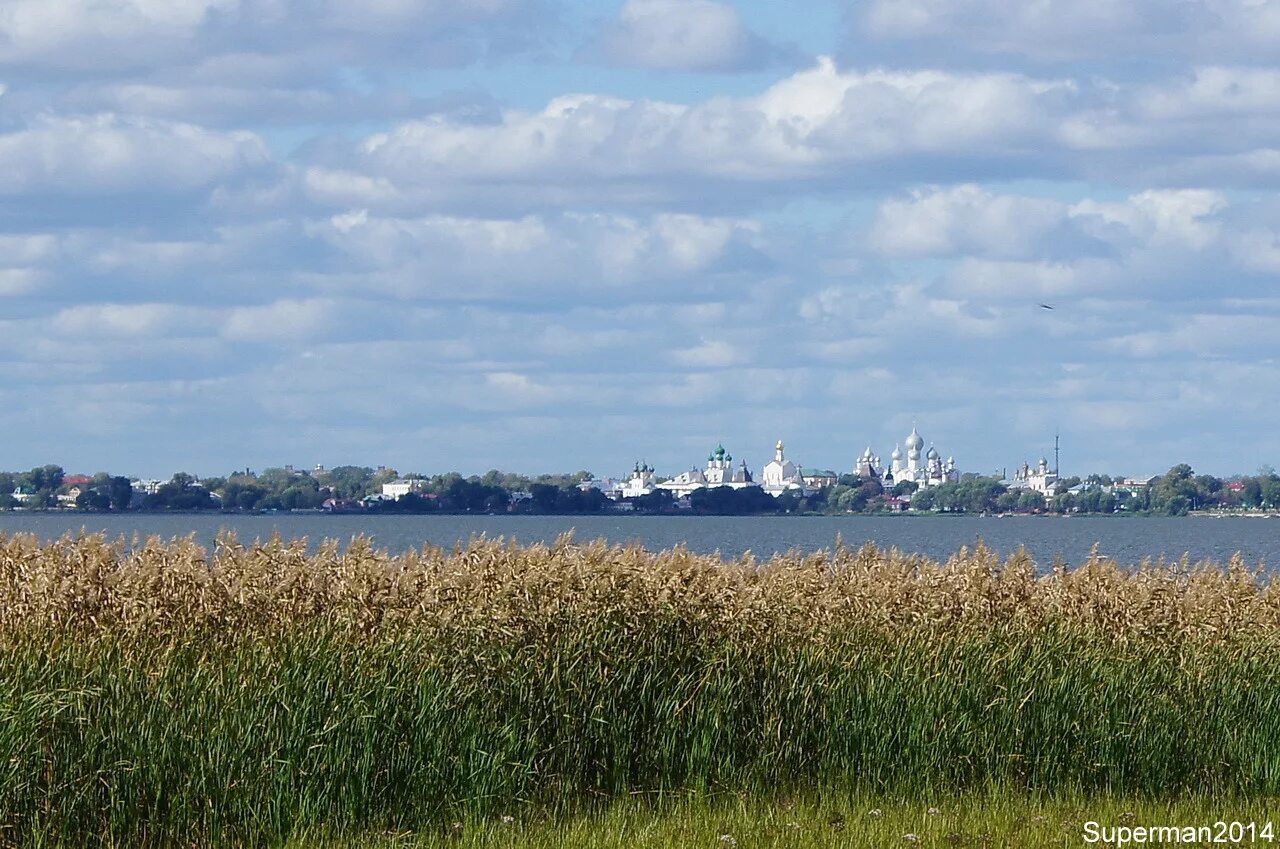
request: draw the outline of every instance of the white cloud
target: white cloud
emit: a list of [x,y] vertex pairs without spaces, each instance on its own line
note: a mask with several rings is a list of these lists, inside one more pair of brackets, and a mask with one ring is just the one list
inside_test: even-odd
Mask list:
[[[1006,261],[967,257],[958,262],[946,273],[944,287],[949,292],[971,298],[1006,302],[1021,299],[1027,306],[1035,306],[1036,301],[1049,300],[1054,301],[1064,296],[1076,298],[1108,291],[1119,285],[1122,275],[1120,266],[1108,260],[1084,259],[1058,263],[1039,261]],[[1130,286],[1140,286],[1151,281],[1128,281]]]
[[880,205],[870,235],[870,246],[883,253],[902,256],[946,256],[971,252],[991,256],[1018,258],[1030,257],[1046,248],[1046,238],[1056,235],[1064,220],[1064,205],[1054,200],[993,194],[977,185],[966,185],[912,192],[908,198],[888,200]]
[[[255,45],[267,55],[286,58],[294,67],[317,66],[327,60],[388,58],[411,48],[435,47],[438,58],[451,62],[475,57],[475,27],[537,24],[529,15],[530,4],[518,0],[237,0],[9,0],[0,10],[0,66],[91,72],[125,72],[179,63],[193,64],[244,51],[244,45]],[[420,62],[431,64],[431,54],[418,56]]]
[[36,290],[42,277],[39,271],[29,268],[0,268],[0,296],[24,295]]
[[1180,316],[1167,328],[1135,332],[1105,341],[1105,346],[1133,357],[1150,358],[1166,358],[1173,354],[1192,354],[1207,360],[1231,354],[1261,354],[1269,351],[1274,337],[1275,317],[1235,313],[1199,313],[1186,316]]
[[1141,86],[1138,91],[1148,94],[1141,99],[1143,116],[1160,120],[1201,117],[1223,119],[1256,116],[1274,119],[1280,115],[1280,70],[1273,68],[1205,66],[1193,69],[1182,85],[1161,87]]
[[83,118],[41,117],[22,129],[0,135],[0,195],[49,194],[78,196],[95,194],[146,191],[161,195],[211,188],[216,184],[266,167],[271,161],[265,145],[255,134],[242,131],[222,133],[187,124],[105,115]]
[[1271,274],[1280,274],[1280,231],[1265,227],[1251,226],[1246,229],[1235,232],[1231,239],[1230,250],[1236,262],[1244,269]]
[[1153,0],[1047,0],[1013,5],[992,0],[875,0],[868,4],[846,2],[846,9],[853,25],[855,46],[886,40],[899,45],[920,41],[922,50],[944,43],[949,53],[1017,56],[1039,63],[1095,58],[1122,62],[1139,55],[1166,62],[1175,57],[1238,57],[1244,55],[1266,56],[1280,44],[1280,9],[1265,0],[1181,0],[1177,4]]
[[506,410],[516,407],[522,407],[545,404],[556,399],[557,395],[563,395],[548,387],[537,383],[527,375],[516,372],[492,372],[485,375],[484,380],[485,391],[476,399],[481,407]]
[[[1222,192],[1200,189],[1143,191],[1118,201],[1098,201],[1086,198],[1074,203],[1056,199],[997,194],[972,184],[916,191],[904,197],[885,200],[878,209],[867,240],[872,248],[891,257],[931,257],[956,259],[941,277],[946,292],[982,299],[1085,297],[1121,288],[1130,292],[1149,293],[1198,286],[1201,275],[1233,254],[1241,268],[1265,267],[1265,253],[1257,254],[1268,238],[1265,228],[1239,234],[1225,219],[1230,205]],[[1256,253],[1246,259],[1246,245]]]
[[[1013,73],[964,73],[918,70],[842,70],[825,58],[817,66],[786,77],[755,96],[713,98],[692,105],[585,94],[556,96],[541,110],[507,109],[493,122],[473,122],[441,114],[368,135],[351,150],[305,169],[304,189],[315,202],[341,207],[367,207],[400,214],[419,209],[527,209],[605,203],[617,207],[670,204],[731,207],[773,196],[920,182],[976,182],[991,174],[1114,181],[1123,184],[1184,186],[1191,168],[1208,184],[1216,184],[1213,162],[1221,163],[1219,178],[1249,157],[1261,167],[1280,129],[1268,74],[1240,74],[1236,83],[1208,73],[1144,87],[1121,88],[1101,79],[1039,78]],[[1232,133],[1221,133],[1222,114],[1203,108],[1206,89],[1239,87],[1246,91],[1230,102]]]
[[209,315],[205,310],[173,304],[152,303],[132,304],[103,303],[99,304],[82,304],[60,310],[52,319],[51,326],[60,335],[78,338],[131,338],[163,340],[206,332]]
[[677,197],[723,195],[727,183],[753,193],[770,184],[861,175],[863,181],[879,180],[874,165],[923,157],[959,163],[972,156],[1022,159],[1027,145],[1062,146],[1054,129],[1077,96],[1075,84],[1002,74],[958,75],[935,72],[842,72],[828,61],[783,80],[754,97],[712,99],[693,106],[582,94],[556,97],[540,111],[506,110],[497,123],[468,123],[444,115],[405,123],[365,138],[342,165],[315,166],[305,177],[314,198],[332,204],[409,208],[464,203],[527,203],[533,194],[545,205],[607,199],[620,204],[659,203]]
[[1227,207],[1227,199],[1221,192],[1210,190],[1152,190],[1133,195],[1122,203],[1101,203],[1086,199],[1072,207],[1070,215],[1087,225],[1087,219],[1095,218],[1108,225],[1118,225],[1135,237],[1160,243],[1170,243],[1195,250],[1204,249],[1221,234],[1221,225],[1215,215]]
[[61,0],[9,0],[0,10],[0,65],[51,65],[63,69],[70,67],[135,66],[141,63],[169,58],[185,49],[201,28],[217,15],[238,14],[241,0]]
[[0,234],[0,255],[9,263],[32,263],[49,260],[57,250],[58,240],[54,235],[47,233]]
[[228,339],[243,341],[269,343],[312,339],[321,336],[333,326],[339,315],[339,306],[329,299],[282,299],[262,306],[240,307],[230,310],[222,324],[221,332]]
[[493,297],[524,298],[556,291],[599,296],[610,290],[630,292],[632,297],[672,291],[672,286],[706,285],[697,276],[731,272],[741,252],[754,252],[764,241],[759,227],[751,221],[672,214],[642,217],[604,214],[573,214],[496,219],[433,216],[422,218],[377,218],[363,209],[338,214],[308,226],[308,233],[346,259],[352,286],[375,287],[403,295],[431,295],[462,298]]
[[757,69],[771,63],[781,51],[747,28],[734,6],[717,0],[626,0],[616,17],[602,27],[584,53],[614,64],[665,70],[694,71],[728,71]]
[[699,369],[709,369],[722,368],[743,363],[748,358],[735,345],[723,340],[702,340],[696,345],[671,351],[670,359],[681,366]]

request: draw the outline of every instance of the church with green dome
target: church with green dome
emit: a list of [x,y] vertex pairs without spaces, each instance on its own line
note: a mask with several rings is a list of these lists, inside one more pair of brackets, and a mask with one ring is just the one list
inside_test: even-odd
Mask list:
[[720,444],[708,454],[706,469],[692,468],[667,481],[656,484],[658,488],[669,490],[678,498],[700,489],[726,486],[735,489],[758,486],[744,460],[734,467],[732,455]]

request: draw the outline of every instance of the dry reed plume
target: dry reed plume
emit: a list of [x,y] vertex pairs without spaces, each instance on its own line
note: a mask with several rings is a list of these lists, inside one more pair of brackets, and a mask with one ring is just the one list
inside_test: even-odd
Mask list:
[[0,634],[21,635],[44,629],[181,637],[184,631],[214,629],[237,635],[274,632],[294,624],[330,623],[363,632],[407,626],[429,630],[484,630],[490,638],[528,636],[558,624],[612,622],[624,627],[675,621],[716,632],[821,639],[846,630],[962,634],[1078,627],[1116,641],[1266,639],[1280,632],[1280,596],[1264,573],[1235,558],[1229,564],[1145,563],[1131,569],[1097,555],[1073,570],[1059,564],[1039,577],[1029,556],[1020,552],[1003,560],[980,544],[941,563],[895,551],[837,546],[829,552],[726,561],[680,548],[660,552],[563,538],[553,544],[522,547],[481,539],[451,551],[429,547],[395,557],[375,550],[367,539],[357,538],[344,550],[331,539],[309,554],[305,539],[243,545],[228,534],[211,554],[191,539],[152,540],[134,547],[99,536],[67,537],[43,546],[33,536],[0,536]]

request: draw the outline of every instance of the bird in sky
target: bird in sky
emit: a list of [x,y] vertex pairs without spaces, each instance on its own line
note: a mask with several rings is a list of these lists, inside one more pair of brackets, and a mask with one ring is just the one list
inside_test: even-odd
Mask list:
[[1056,308],[1050,304],[1040,303],[1039,306],[1044,309],[1049,310],[1053,310]]

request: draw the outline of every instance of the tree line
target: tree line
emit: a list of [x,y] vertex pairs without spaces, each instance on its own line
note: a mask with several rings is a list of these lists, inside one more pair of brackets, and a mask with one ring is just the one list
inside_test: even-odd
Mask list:
[[[160,486],[137,493],[130,478],[101,472],[91,476],[68,476],[60,466],[49,464],[23,472],[0,472],[0,509],[35,509],[74,508],[93,511],[156,510],[217,510],[240,512],[357,508],[389,513],[477,513],[586,514],[602,512],[614,505],[587,471],[529,476],[495,470],[467,477],[457,472],[432,475],[401,475],[394,469],[348,465],[305,472],[282,466],[257,472],[247,469],[201,480],[182,471]],[[666,513],[682,509],[704,515],[739,515],[769,513],[837,514],[909,511],[920,513],[1116,513],[1178,515],[1207,510],[1280,510],[1280,474],[1265,466],[1255,474],[1224,479],[1195,472],[1188,464],[1178,464],[1146,486],[1122,486],[1120,479],[1100,474],[1063,479],[1049,497],[1030,490],[1010,487],[998,479],[965,473],[959,480],[923,489],[908,481],[887,489],[877,480],[842,474],[835,485],[810,494],[792,490],[774,498],[756,487],[697,489],[681,509],[670,492],[662,490],[631,500],[631,509],[647,513]],[[413,480],[413,492],[394,500],[379,500],[383,485],[396,480]]]

